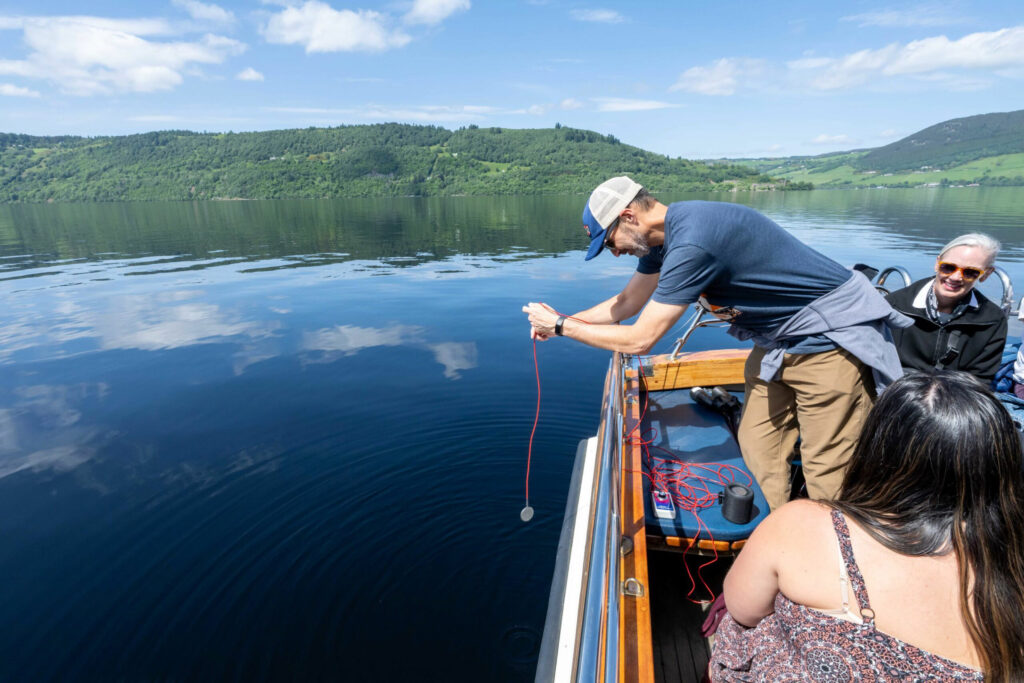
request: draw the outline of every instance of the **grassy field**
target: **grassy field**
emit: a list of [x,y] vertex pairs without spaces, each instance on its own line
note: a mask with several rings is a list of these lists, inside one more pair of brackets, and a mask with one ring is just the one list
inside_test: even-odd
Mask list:
[[864,154],[862,151],[819,157],[803,158],[743,160],[738,162],[773,176],[796,182],[811,182],[817,188],[895,186],[925,186],[935,183],[943,184],[966,185],[971,183],[1024,185],[1024,153],[1019,153],[988,157],[944,169],[925,168],[910,172],[896,173],[884,173],[856,168],[850,164]]

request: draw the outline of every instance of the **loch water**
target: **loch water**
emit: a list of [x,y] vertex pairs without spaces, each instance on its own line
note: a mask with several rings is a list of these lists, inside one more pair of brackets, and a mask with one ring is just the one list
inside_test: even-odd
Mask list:
[[[532,681],[572,462],[578,441],[596,432],[608,354],[559,339],[537,345],[542,392],[529,481],[534,521],[521,523],[528,443],[537,403],[534,355],[521,305],[542,300],[570,313],[614,294],[636,266],[629,257],[583,261],[582,197],[491,198],[0,205],[0,681],[161,680]],[[1004,242],[1000,263],[1024,294],[1024,188],[936,188],[673,196],[745,203],[763,211],[803,240],[843,264],[903,265],[916,277],[927,276],[940,246],[959,233],[982,230]],[[692,349],[730,343],[718,331],[695,338]],[[1001,293],[994,277],[981,288],[995,297]],[[671,332],[655,351],[671,349]]]

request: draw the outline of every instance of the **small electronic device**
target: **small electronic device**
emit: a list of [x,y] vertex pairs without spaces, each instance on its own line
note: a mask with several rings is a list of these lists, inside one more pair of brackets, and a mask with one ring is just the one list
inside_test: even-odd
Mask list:
[[652,500],[655,516],[659,518],[670,519],[674,519],[676,515],[675,507],[671,496],[668,492],[655,489],[652,492]]

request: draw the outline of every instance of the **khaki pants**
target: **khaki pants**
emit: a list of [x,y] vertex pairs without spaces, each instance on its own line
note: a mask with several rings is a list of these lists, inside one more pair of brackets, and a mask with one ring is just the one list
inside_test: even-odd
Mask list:
[[810,499],[833,499],[839,491],[846,464],[855,447],[863,424],[874,402],[874,384],[870,369],[844,350],[839,349],[813,354],[786,354],[777,381],[765,382],[757,378],[765,351],[755,346],[745,365],[745,404],[739,431],[739,441],[744,460],[764,493],[771,509],[775,510],[790,499],[790,465],[797,436],[801,436],[800,456]]

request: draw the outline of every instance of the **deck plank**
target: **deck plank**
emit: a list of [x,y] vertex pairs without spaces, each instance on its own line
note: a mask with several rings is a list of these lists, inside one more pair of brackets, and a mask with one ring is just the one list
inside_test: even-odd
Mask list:
[[[620,661],[619,680],[630,683],[653,683],[654,679],[650,609],[650,594],[642,467],[643,453],[639,438],[625,438],[623,445],[623,469],[621,483],[621,536],[632,543],[632,551],[625,554],[622,560],[622,576],[635,578],[643,588],[643,594],[637,597],[625,597],[620,615],[620,645],[623,655]],[[641,419],[639,385],[634,381],[627,383],[625,397],[625,428],[627,436],[633,434]]]
[[[654,391],[686,388],[694,386],[739,385],[744,384],[744,366],[751,349],[723,349],[680,354],[674,361],[667,355],[652,356],[644,362],[646,371],[653,374],[645,375],[645,386],[650,391]],[[631,379],[635,377],[635,371],[626,374]]]
[[[689,561],[692,573],[698,565],[707,561],[707,557],[689,557],[673,552],[651,552],[648,559],[649,577],[651,585],[651,611],[654,659],[654,681],[659,682],[700,683],[707,667],[710,652],[707,642],[701,635],[700,630],[705,617],[702,607],[686,599],[691,585],[683,563]],[[704,569],[704,576],[710,586],[719,591],[729,560],[723,557],[719,562]]]

